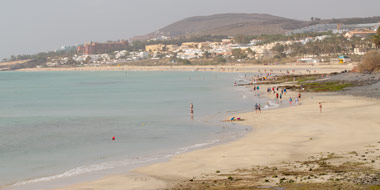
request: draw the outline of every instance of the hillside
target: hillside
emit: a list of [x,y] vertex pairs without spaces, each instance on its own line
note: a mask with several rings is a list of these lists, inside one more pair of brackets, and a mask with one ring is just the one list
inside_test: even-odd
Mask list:
[[219,14],[208,16],[200,16],[190,17],[176,22],[147,35],[143,36],[135,37],[135,39],[147,39],[163,35],[174,37],[184,35],[188,36],[195,35],[230,35],[245,34],[249,35],[266,34],[273,34],[284,33],[291,30],[307,26],[310,22],[296,20],[265,14],[251,14],[231,13],[226,14]]
[[249,35],[272,34],[282,34],[292,30],[298,29],[309,26],[319,24],[352,24],[373,23],[380,22],[380,17],[378,16],[362,18],[344,18],[307,21],[296,20],[265,14],[255,14],[233,13],[229,13],[225,14],[219,14],[208,16],[197,16],[191,17],[178,21],[149,34],[141,36],[137,36],[131,39],[132,41],[137,40],[145,40],[164,35],[165,36],[175,37],[182,36],[190,36],[213,35],[234,36],[240,34]]
[[374,17],[356,18],[343,18],[333,19],[329,19],[322,21],[322,23],[337,24],[335,23],[346,24],[360,24],[371,23],[375,23],[380,22],[380,16],[374,16]]

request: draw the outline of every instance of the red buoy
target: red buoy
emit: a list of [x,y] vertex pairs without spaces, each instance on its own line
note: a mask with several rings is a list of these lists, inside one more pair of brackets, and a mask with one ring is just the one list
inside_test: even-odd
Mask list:
[[112,140],[115,140],[115,137],[113,135]]

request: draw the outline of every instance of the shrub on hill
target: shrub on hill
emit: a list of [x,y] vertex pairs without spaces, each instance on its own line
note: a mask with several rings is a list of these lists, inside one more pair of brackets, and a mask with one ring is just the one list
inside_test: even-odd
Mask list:
[[364,55],[364,56],[361,63],[358,66],[360,72],[365,73],[369,73],[376,72],[380,71],[380,51],[371,51]]

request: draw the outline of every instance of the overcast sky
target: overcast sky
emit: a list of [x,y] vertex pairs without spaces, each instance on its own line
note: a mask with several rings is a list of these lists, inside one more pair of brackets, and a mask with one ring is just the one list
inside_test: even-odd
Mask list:
[[219,13],[264,13],[296,19],[308,20],[312,17],[328,18],[380,16],[380,0],[253,0],[0,0],[0,58],[18,54],[28,54],[56,49],[63,45],[72,45],[89,41],[101,41],[127,39],[134,36],[149,33],[176,21],[190,16],[209,15]]

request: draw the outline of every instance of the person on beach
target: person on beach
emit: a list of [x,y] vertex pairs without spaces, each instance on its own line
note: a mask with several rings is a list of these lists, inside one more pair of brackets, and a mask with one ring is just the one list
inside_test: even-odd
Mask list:
[[276,98],[278,99],[279,98],[279,94],[277,92],[276,94]]
[[292,104],[292,100],[293,101],[291,97],[289,99],[289,103]]
[[298,98],[301,99],[301,93],[299,91]]
[[193,108],[194,110],[194,107],[192,103],[190,105],[190,113],[193,114],[194,112]]
[[297,96],[295,99],[295,103],[298,104],[299,100]]
[[258,104],[256,102],[255,107],[256,114],[258,114]]
[[259,103],[258,108],[259,113],[261,113],[261,103],[260,105]]
[[319,104],[320,113],[322,113],[322,103],[320,101]]

